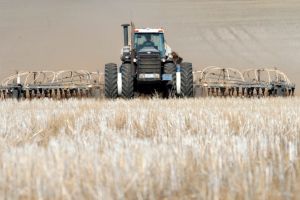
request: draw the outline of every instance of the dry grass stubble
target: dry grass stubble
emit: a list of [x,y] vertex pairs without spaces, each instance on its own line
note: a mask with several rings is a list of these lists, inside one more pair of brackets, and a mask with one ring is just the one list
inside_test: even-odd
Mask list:
[[12,101],[0,101],[0,197],[4,199],[160,199],[166,198],[175,199],[300,199],[300,180],[299,176],[300,164],[299,156],[300,112],[300,98],[252,99],[198,99],[163,100],[159,99],[123,101],[72,100],[66,101],[37,100],[20,102]]

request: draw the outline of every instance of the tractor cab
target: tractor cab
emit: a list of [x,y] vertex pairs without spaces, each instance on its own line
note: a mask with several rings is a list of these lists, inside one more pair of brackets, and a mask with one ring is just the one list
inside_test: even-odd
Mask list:
[[160,55],[161,58],[165,57],[166,52],[165,45],[164,33],[162,29],[152,29],[146,28],[148,29],[135,29],[133,38],[134,40],[133,46],[137,53],[145,51],[149,52],[158,51]]

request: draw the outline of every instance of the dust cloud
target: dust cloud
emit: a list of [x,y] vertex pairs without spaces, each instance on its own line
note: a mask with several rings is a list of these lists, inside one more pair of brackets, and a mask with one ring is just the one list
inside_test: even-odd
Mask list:
[[199,69],[212,65],[237,68],[242,69],[256,67],[276,67],[287,73],[291,80],[300,85],[299,73],[300,59],[300,1],[262,0],[211,0],[207,1],[193,0],[112,0],[0,0],[0,77],[2,78],[18,70],[37,70],[84,69],[92,71],[102,70],[105,63],[110,62],[120,63],[120,49],[122,45],[122,32],[120,24],[127,22],[134,21],[137,26],[144,27],[165,27],[168,44],[188,61],[193,62],[194,68]]

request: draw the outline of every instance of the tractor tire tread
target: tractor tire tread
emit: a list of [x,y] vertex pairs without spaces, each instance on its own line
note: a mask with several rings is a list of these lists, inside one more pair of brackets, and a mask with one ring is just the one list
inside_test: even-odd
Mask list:
[[181,93],[183,97],[193,97],[193,74],[192,63],[189,63],[185,62],[181,64]]
[[117,98],[118,94],[117,82],[118,76],[118,69],[116,64],[112,63],[109,63],[105,65],[105,97],[108,98],[112,99]]
[[126,64],[122,64],[121,68],[122,76],[122,94],[123,98],[124,98],[128,99],[133,98],[134,94],[134,80],[132,74],[132,68],[131,64],[124,63]]

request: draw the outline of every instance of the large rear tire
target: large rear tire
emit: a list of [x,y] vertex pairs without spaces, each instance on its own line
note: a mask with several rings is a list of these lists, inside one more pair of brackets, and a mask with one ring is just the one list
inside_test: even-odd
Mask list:
[[118,70],[117,65],[113,63],[110,63],[105,65],[105,97],[108,98],[112,99],[117,98],[118,94],[117,83]]
[[166,63],[164,66],[164,73],[166,74],[170,74],[172,75],[172,79],[171,81],[167,81],[166,86],[166,94],[163,96],[168,97],[174,97],[176,93],[176,65],[173,63]]
[[134,81],[132,73],[132,65],[128,63],[124,63],[126,64],[122,64],[121,68],[122,78],[122,97],[128,99],[129,99],[133,98],[134,94]]
[[193,97],[193,74],[192,63],[189,63],[185,62],[181,64],[181,96],[186,97]]

